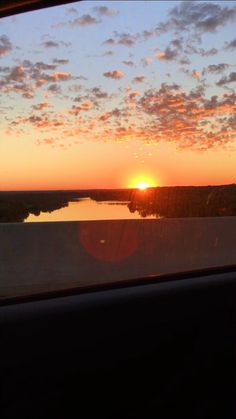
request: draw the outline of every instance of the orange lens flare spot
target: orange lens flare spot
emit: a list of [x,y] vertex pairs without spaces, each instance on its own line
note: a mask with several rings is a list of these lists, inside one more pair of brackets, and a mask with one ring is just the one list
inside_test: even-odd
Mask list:
[[120,223],[116,221],[104,222],[99,221],[98,223],[94,222],[79,223],[79,232],[80,242],[87,253],[91,255],[95,259],[106,262],[119,262],[131,256],[137,249],[139,245],[138,237],[135,228],[128,223]]

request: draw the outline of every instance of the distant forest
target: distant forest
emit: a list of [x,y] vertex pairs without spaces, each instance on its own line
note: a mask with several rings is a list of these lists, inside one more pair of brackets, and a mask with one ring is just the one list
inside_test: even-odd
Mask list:
[[144,218],[150,215],[161,217],[173,218],[178,217],[205,217],[236,216],[236,184],[217,186],[173,187],[161,187],[149,188],[144,191],[136,189],[115,189],[93,190],[61,191],[6,192],[0,192],[0,222],[24,222],[30,214],[38,215],[42,212],[51,212],[57,209],[67,206],[69,202],[88,197],[96,201],[126,201],[129,211],[133,213],[136,211]]

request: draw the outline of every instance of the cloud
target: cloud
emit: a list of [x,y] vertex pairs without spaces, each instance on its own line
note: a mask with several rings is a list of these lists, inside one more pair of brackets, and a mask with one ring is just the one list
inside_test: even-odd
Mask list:
[[36,87],[39,87],[47,83],[54,83],[62,81],[67,81],[71,79],[71,73],[67,72],[62,72],[56,71],[51,74],[41,73],[34,73],[32,76],[32,77],[36,82]]
[[60,116],[55,113],[56,114],[53,114],[52,118],[46,113],[39,115],[41,116],[33,114],[26,118],[21,118],[23,119],[19,122],[22,123],[28,123],[32,124],[37,130],[39,128],[49,130],[47,129],[54,130],[61,129],[62,127],[66,125],[66,123],[64,119]]
[[194,69],[191,73],[191,75],[194,79],[199,80],[201,75],[201,73],[199,71],[195,70]]
[[109,38],[103,42],[103,45],[114,45],[115,44],[115,40],[113,38]]
[[205,69],[203,70],[203,74],[212,73],[221,73],[225,70],[230,67],[230,65],[225,63],[221,63],[217,64],[214,64],[210,65]]
[[192,62],[188,59],[190,58],[185,57],[181,59],[180,58],[179,63],[182,65],[188,65]]
[[46,48],[57,48],[59,47],[59,43],[51,40],[47,41],[45,41],[41,44]]
[[40,139],[36,140],[36,144],[39,145],[50,145],[54,144],[57,140],[56,138],[50,137],[51,138]]
[[148,39],[156,34],[154,33],[156,32],[152,31],[145,30],[142,32],[142,37],[143,35],[144,39]]
[[19,66],[14,66],[11,70],[7,77],[7,81],[14,81],[19,82],[23,81],[27,78],[27,74],[26,73],[23,65],[17,65]]
[[73,115],[77,116],[79,115],[81,111],[88,111],[93,107],[93,103],[91,101],[87,100],[88,101],[85,101],[78,106],[77,105],[73,105],[71,109],[69,111],[70,114]]
[[12,46],[11,42],[7,36],[3,35],[1,36],[0,37],[0,57],[5,55],[12,50]]
[[61,88],[58,84],[54,83],[52,84],[49,86],[48,86],[47,90],[52,93],[56,94],[60,94],[61,92]]
[[205,50],[201,48],[199,50],[199,54],[204,57],[207,57],[215,55],[219,52],[218,51],[216,48],[212,48],[207,50]]
[[23,65],[26,67],[28,67],[34,70],[36,69],[40,71],[45,70],[43,71],[50,70],[55,70],[57,66],[53,64],[49,64],[42,62],[36,62],[34,65],[28,61],[23,61]]
[[3,68],[4,72],[3,73],[4,77],[1,78],[0,83],[0,87],[3,93],[7,95],[7,94],[12,93],[20,94],[23,98],[30,99],[34,98],[35,93],[37,89],[47,84],[51,84],[48,90],[54,93],[60,93],[60,88],[56,83],[67,81],[73,79],[71,73],[67,72],[57,71],[57,64],[48,64],[41,61],[33,63],[29,60],[24,60],[23,63],[16,66]]
[[235,100],[236,96],[234,93],[230,94],[224,94],[221,99],[216,95],[207,100],[204,96],[204,89],[202,85],[197,89],[186,92],[177,85],[162,84],[160,89],[150,89],[145,92],[142,97],[138,100],[136,105],[139,111],[149,115],[149,121],[145,126],[146,137],[151,137],[154,142],[161,141],[174,142],[181,148],[204,150],[224,145],[232,141],[235,137],[236,132],[232,130],[236,108]]
[[54,72],[50,77],[49,75],[49,80],[52,81],[66,81],[70,79],[71,79],[71,73],[67,72]]
[[228,84],[231,83],[236,82],[236,72],[231,72],[228,77],[224,77],[219,80],[216,84],[219,86],[223,86]]
[[78,13],[77,9],[73,8],[75,7],[70,7],[72,8],[67,9],[67,12],[71,14],[77,14]]
[[72,27],[82,26],[83,27],[92,25],[100,23],[101,22],[94,17],[88,14],[85,14],[80,17],[68,22],[68,25]]
[[116,10],[112,9],[110,9],[106,6],[96,6],[98,7],[94,7],[94,11],[101,16],[111,17],[119,14],[120,13]]
[[131,67],[135,66],[134,65],[133,61],[129,60],[130,61],[125,60],[121,62],[127,66]]
[[103,76],[107,78],[115,79],[119,79],[123,78],[124,74],[121,70],[113,70],[115,71],[110,71],[103,73]]
[[236,6],[229,7],[228,5],[218,4],[211,2],[182,1],[171,9],[169,13],[169,19],[165,22],[162,23],[156,28],[158,33],[163,33],[167,31],[175,31],[179,32],[188,31],[192,29],[195,33],[200,35],[207,32],[215,32],[221,27],[236,20]]
[[178,54],[178,50],[174,49],[174,50],[168,47],[164,50],[166,51],[160,52],[155,54],[155,57],[161,59],[161,60],[165,60],[169,61],[174,60],[177,58]]
[[69,63],[69,59],[55,59],[52,61],[56,64],[61,65],[65,65]]
[[146,78],[142,75],[141,75],[134,77],[135,78],[131,81],[135,84],[143,83],[145,79]]
[[107,96],[109,96],[107,92],[103,91],[99,88],[97,87],[95,87],[91,89],[91,93],[98,99],[104,99],[109,97]]
[[36,105],[33,105],[32,108],[37,111],[40,111],[46,108],[51,107],[51,105],[47,102],[42,102]]
[[136,106],[137,97],[141,94],[139,90],[132,90],[129,86],[126,90],[126,96],[125,100],[128,106],[128,108],[135,108]]
[[132,35],[126,33],[120,34],[116,33],[117,40],[117,44],[122,45],[129,47],[131,47],[135,44],[136,40],[136,37]]
[[234,50],[236,47],[236,38],[234,39],[230,42],[226,44],[226,49]]

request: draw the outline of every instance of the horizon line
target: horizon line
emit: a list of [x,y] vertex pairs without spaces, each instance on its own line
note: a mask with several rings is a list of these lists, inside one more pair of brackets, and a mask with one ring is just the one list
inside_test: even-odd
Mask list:
[[[15,192],[70,192],[91,191],[100,191],[109,190],[107,191],[116,190],[139,190],[139,188],[135,187],[118,187],[116,188],[88,188],[66,189],[16,189],[18,190],[12,189],[8,189],[0,190],[0,193]],[[146,188],[147,191],[147,189],[168,188],[187,188],[192,187],[196,188],[213,187],[232,186],[236,186],[236,183],[231,183],[227,184],[217,184],[195,185],[173,185],[151,186]]]

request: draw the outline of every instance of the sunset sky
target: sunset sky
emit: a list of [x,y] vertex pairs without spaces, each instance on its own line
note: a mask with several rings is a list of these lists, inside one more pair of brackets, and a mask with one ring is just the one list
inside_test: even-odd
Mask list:
[[27,190],[134,187],[139,182],[147,182],[150,186],[227,184],[236,182],[236,94],[235,90],[236,74],[236,1],[183,2],[173,1],[85,1],[1,19],[0,24],[0,190]]

